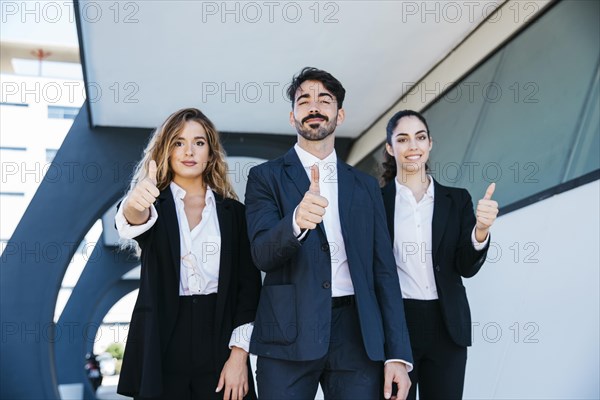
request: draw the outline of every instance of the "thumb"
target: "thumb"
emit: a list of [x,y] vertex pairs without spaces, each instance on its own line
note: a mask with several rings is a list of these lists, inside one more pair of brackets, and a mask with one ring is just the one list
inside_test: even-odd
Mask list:
[[319,177],[319,168],[317,164],[314,164],[311,168],[311,183],[309,188],[309,192],[317,194],[320,194]]
[[225,383],[224,375],[223,372],[222,372],[219,379],[217,387],[215,391],[216,392],[220,392],[222,389]]
[[148,177],[154,184],[155,186],[157,183],[157,165],[155,161],[153,160],[152,159],[149,163],[148,172]]
[[392,381],[393,381],[389,375],[390,374],[385,374],[384,383],[384,398],[386,399],[390,399],[392,395]]
[[485,194],[483,199],[486,200],[490,200],[495,190],[495,182],[492,182],[488,187]]

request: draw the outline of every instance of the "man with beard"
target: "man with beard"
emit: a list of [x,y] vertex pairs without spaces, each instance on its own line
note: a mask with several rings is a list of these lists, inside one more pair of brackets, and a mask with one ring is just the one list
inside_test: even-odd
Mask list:
[[320,383],[326,399],[364,399],[391,398],[393,381],[398,385],[398,398],[405,398],[411,383],[407,373],[412,367],[412,358],[392,247],[387,229],[381,193],[375,179],[354,169],[337,158],[334,146],[334,131],[344,120],[345,114],[342,105],[346,92],[339,81],[325,71],[307,67],[295,76],[287,92],[292,104],[289,123],[297,129],[297,144],[283,156],[250,169],[245,197],[248,227],[253,259],[258,268],[266,273],[251,340],[250,352],[258,355],[257,378],[259,399],[313,399]]

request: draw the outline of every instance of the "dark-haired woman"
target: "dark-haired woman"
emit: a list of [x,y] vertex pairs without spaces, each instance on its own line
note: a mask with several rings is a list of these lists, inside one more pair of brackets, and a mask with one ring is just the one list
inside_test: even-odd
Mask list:
[[415,399],[418,389],[420,399],[462,399],[467,353],[467,346],[471,346],[471,317],[462,277],[472,277],[479,271],[485,260],[489,243],[489,230],[498,214],[498,205],[491,197],[495,188],[494,182],[489,186],[483,199],[479,201],[475,215],[470,195],[465,189],[446,187],[435,181],[427,172],[426,164],[433,144],[425,118],[415,111],[405,110],[395,114],[388,123],[383,179],[384,183],[383,193],[389,229],[392,239],[414,360],[414,368],[409,374],[412,383],[408,399]]

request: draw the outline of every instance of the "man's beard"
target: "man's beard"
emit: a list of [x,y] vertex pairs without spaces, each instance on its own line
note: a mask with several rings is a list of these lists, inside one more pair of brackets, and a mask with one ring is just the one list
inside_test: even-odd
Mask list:
[[[316,124],[308,124],[308,126],[304,124],[299,120],[295,119],[295,126],[297,133],[307,140],[312,141],[319,141],[324,139],[330,135],[334,132],[337,125],[337,115],[334,119],[320,123]],[[310,125],[314,125],[316,129],[310,126]],[[308,117],[304,119],[308,119]]]

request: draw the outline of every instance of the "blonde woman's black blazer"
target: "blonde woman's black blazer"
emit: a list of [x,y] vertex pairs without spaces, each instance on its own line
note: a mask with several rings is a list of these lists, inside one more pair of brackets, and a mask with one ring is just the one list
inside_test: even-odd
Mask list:
[[[142,250],[140,288],[132,316],[118,389],[119,394],[131,396],[152,397],[160,395],[162,391],[162,360],[177,319],[179,299],[180,264],[180,236],[176,211],[172,191],[168,187],[160,193],[155,203],[158,219],[153,227],[143,234],[135,238]],[[223,198],[215,193],[217,213],[221,235],[220,267],[214,331],[216,346],[214,350],[218,365],[221,369],[230,354],[228,345],[233,329],[240,325],[254,321],[261,285],[260,271],[253,265],[248,243],[244,206],[237,201]],[[249,367],[249,380],[253,392],[253,378]]]

